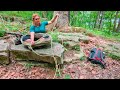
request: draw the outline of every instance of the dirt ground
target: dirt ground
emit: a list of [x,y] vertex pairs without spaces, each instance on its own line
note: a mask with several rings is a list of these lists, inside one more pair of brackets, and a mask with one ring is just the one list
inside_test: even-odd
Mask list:
[[[56,79],[119,79],[120,77],[120,61],[114,60],[107,56],[106,55],[105,61],[107,66],[106,69],[102,69],[99,65],[93,64],[89,62],[88,63],[86,59],[84,60],[74,60],[70,63],[66,63],[63,65],[63,69],[61,69],[61,73],[60,71],[61,76],[56,75]],[[12,63],[6,66],[0,65],[0,79],[53,79],[55,74],[55,69],[49,67],[33,66],[30,67],[20,63],[21,62],[15,61],[17,62],[12,62]],[[89,54],[89,51],[94,47],[97,45],[104,44],[108,43],[106,42],[112,42],[99,37],[90,37],[89,36],[90,40],[89,44],[86,44],[82,42],[80,42],[80,46],[83,48],[86,58]],[[65,58],[70,57],[68,58],[73,57],[74,53],[74,51],[68,51],[66,52],[65,53]]]

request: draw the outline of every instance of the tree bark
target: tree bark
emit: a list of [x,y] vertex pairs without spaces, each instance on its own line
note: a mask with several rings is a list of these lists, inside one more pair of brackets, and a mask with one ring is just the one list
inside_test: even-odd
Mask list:
[[119,22],[117,28],[117,30],[115,31],[120,32],[120,19],[119,17]]
[[101,11],[100,15],[101,14],[100,18],[101,17],[99,24],[99,29],[102,29],[103,22],[104,14],[106,12],[102,11]]
[[118,16],[118,11],[116,11],[116,13],[114,23],[113,31],[116,31],[116,23]]
[[54,17],[58,12],[59,16],[58,20],[57,20],[53,23],[49,25],[48,24],[46,28],[49,30],[53,30],[54,28],[59,29],[59,30],[65,28],[63,27],[68,27],[69,25],[69,11],[54,11],[53,16]]
[[42,18],[46,18],[47,14],[47,11],[42,11]]
[[99,21],[100,17],[100,11],[98,11],[98,14],[96,20],[94,27],[94,28],[98,28]]
[[77,15],[78,13],[78,11],[74,11],[74,15]]
[[57,21],[56,26],[55,24],[56,28],[60,29],[65,26],[68,26],[69,24],[69,17],[68,19],[69,15],[69,12],[67,11],[54,11],[54,15],[57,13],[60,15],[58,20]]
[[[81,24],[83,24],[83,18],[81,18],[80,21]],[[82,17],[84,17],[84,11],[82,11]]]
[[68,21],[70,24],[70,11],[68,11]]
[[110,28],[112,25],[112,17],[113,13],[111,13],[111,15],[109,16],[111,16],[109,20],[110,20]]

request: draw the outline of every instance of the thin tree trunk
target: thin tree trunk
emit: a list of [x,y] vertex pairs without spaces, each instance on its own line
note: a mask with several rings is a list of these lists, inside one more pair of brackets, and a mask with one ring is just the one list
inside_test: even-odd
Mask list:
[[[83,18],[81,18],[80,21],[81,24],[83,24]],[[84,10],[82,13],[82,17],[84,17]]]
[[116,23],[118,16],[118,11],[116,11],[116,13],[114,23],[113,31],[116,31]]
[[111,13],[111,15],[109,16],[111,16],[109,20],[110,20],[110,28],[112,25],[112,17],[113,13]]
[[46,18],[47,14],[47,11],[42,11],[42,18]]
[[100,11],[98,11],[98,14],[96,20],[94,27],[94,28],[98,28],[99,21],[100,15]]
[[78,11],[74,11],[74,14],[77,15],[78,13]]
[[109,26],[109,32],[112,28],[111,29],[112,25],[112,19],[113,13],[111,13],[110,16],[109,23],[110,21]]
[[120,32],[120,19],[119,17],[119,22],[117,28],[117,30],[115,31]]
[[[91,22],[89,22],[89,28],[93,27],[92,26]],[[90,18],[89,19],[91,20],[91,13],[93,12],[90,12],[90,17],[89,15]]]
[[102,11],[101,11],[100,15],[101,14],[100,18],[101,17],[99,24],[99,29],[102,29],[103,22],[104,14],[106,12]]
[[70,11],[68,11],[68,21],[70,24]]

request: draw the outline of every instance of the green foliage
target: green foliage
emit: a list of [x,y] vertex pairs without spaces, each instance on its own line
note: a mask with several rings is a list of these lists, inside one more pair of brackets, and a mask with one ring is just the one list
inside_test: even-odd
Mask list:
[[4,30],[0,30],[0,37],[3,37],[4,36],[6,31]]
[[65,47],[70,45],[69,44],[68,42],[67,42],[63,42],[63,44]]
[[95,30],[91,29],[90,31],[90,29],[86,32],[90,32],[94,35],[101,36],[105,38],[113,40],[120,41],[120,33],[113,32],[108,30],[100,31],[102,30],[93,29]]
[[55,31],[57,32],[49,32],[50,36],[51,35],[53,42],[59,42],[58,38],[59,32]]
[[32,68],[34,65],[31,63],[25,63],[24,66],[28,69]]
[[[11,17],[9,16],[15,17],[13,16],[18,17],[22,17],[23,20],[28,21],[32,20],[32,14],[37,13],[39,16],[40,14],[41,19],[42,17],[43,19],[42,14],[44,12],[40,11],[2,11],[1,10],[0,15],[5,16]],[[48,19],[49,21],[53,16],[53,11],[47,11],[47,16],[46,16]]]
[[118,55],[114,55],[116,54],[109,53],[108,56],[111,57],[111,58],[116,60],[120,60],[120,56]]
[[75,51],[80,51],[80,46],[78,44],[77,46],[75,46],[71,49],[77,50]]
[[[85,28],[89,31],[96,35],[97,35],[103,36],[109,38],[114,38],[119,40],[120,40],[120,39],[119,39],[120,35],[119,33],[114,33],[113,31],[114,21],[116,13],[116,11],[105,11],[104,17],[103,20],[103,25],[101,30],[94,29],[94,26],[96,22],[97,14],[98,16],[98,11],[70,11],[70,25],[72,26],[76,26]],[[32,20],[31,20],[33,12],[34,13],[38,13],[40,15],[41,19],[42,22],[43,20],[43,13],[45,12],[45,16],[44,17],[48,20],[52,19],[53,15],[53,13],[54,11],[1,11],[0,14],[0,16],[9,17],[7,18],[15,17],[20,19],[20,21],[25,22],[24,24],[16,22],[16,24],[12,24],[11,20],[6,21],[8,22],[3,22],[3,19],[2,21],[0,17],[0,29],[2,30],[17,31],[25,27],[30,27],[31,23],[32,25]],[[53,34],[53,36],[52,36],[54,41],[58,43],[57,34]],[[24,33],[24,34],[28,32],[29,30],[29,28],[26,29],[21,32]],[[118,17],[120,17],[120,14],[118,14]],[[3,18],[4,20],[6,19],[4,18]]]
[[[32,14],[34,13],[38,13],[40,15],[41,19],[41,21],[43,21],[42,16],[43,11],[1,11],[0,14],[1,18],[0,16],[0,30],[5,30],[9,32],[16,32],[20,30],[22,34],[25,34],[29,32],[29,28],[32,23]],[[48,20],[52,19],[53,15],[53,11],[47,11],[47,15],[46,16],[47,20]],[[12,23],[9,19],[13,17],[20,19],[18,21],[14,21]],[[8,18],[6,22],[6,20],[5,17]],[[3,33],[0,34],[3,35]],[[25,23],[22,23],[23,22]]]
[[80,58],[80,61],[83,61],[87,58],[84,56]]
[[[94,28],[96,21],[98,13],[98,11],[71,11],[70,15],[71,15],[70,21],[70,25],[72,26],[76,26],[85,28],[89,31],[96,35],[105,36],[103,37],[112,38],[118,39],[119,38],[119,34],[117,37],[113,34],[114,18],[115,20],[116,11],[105,11],[103,19],[103,22],[101,30],[94,29]],[[118,14],[118,17],[120,17],[120,14]]]
[[71,76],[69,74],[65,74],[64,80],[65,79],[71,79]]

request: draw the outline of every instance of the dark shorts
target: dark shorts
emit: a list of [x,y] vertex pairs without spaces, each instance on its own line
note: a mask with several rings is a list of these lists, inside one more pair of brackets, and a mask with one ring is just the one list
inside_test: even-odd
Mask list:
[[[24,37],[23,35],[22,41],[27,41],[25,40],[30,39],[30,35],[25,35]],[[34,39],[35,41],[39,39],[41,37],[34,37]]]
[[26,35],[25,37],[24,35],[22,40],[24,41],[28,39],[30,39],[30,35]]
[[[42,36],[44,35],[40,36],[42,35],[37,35],[37,37],[36,35],[34,39],[35,41],[42,37],[46,39],[50,37],[48,35]],[[27,41],[25,40],[30,39],[30,35],[25,35],[24,37],[23,35],[22,41]]]

